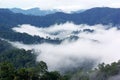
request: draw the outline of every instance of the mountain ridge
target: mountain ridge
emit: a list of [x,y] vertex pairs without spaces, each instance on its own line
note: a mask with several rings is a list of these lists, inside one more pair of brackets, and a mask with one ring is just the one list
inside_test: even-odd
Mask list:
[[56,12],[60,12],[59,11],[54,9],[55,10],[42,10],[36,7],[37,8],[26,9],[26,10],[18,8],[14,8],[8,9],[11,11],[15,13],[21,13],[27,15],[39,16],[43,16],[56,13]]
[[24,24],[29,24],[40,27],[49,27],[51,25],[58,24],[62,24],[68,22],[73,22],[73,23],[78,25],[81,24],[94,25],[98,24],[109,25],[109,24],[116,25],[120,25],[120,9],[118,8],[119,9],[112,8],[108,8],[104,7],[106,8],[95,8],[89,9],[81,13],[68,14],[66,13],[61,12],[57,12],[53,14],[51,14],[44,16],[40,16],[26,15],[19,13],[14,13],[11,11],[7,9],[0,9],[0,19],[1,17],[0,23],[5,25],[9,25],[9,26],[13,27]]

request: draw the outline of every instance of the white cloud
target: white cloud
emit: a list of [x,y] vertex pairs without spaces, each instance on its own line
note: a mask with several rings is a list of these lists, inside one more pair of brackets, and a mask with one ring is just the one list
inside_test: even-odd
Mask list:
[[[18,47],[21,48],[31,49],[35,49],[35,51],[39,54],[37,58],[38,61],[42,60],[46,62],[47,62],[48,65],[50,70],[59,70],[70,67],[77,67],[82,65],[80,65],[84,58],[98,59],[102,61],[100,62],[110,63],[116,61],[118,61],[120,58],[119,47],[120,49],[120,31],[118,30],[114,27],[109,29],[106,29],[104,28],[109,26],[97,25],[92,26],[84,25],[75,25],[71,23],[65,23],[67,24],[59,25],[58,26],[56,25],[54,26],[49,28],[48,31],[53,29],[54,27],[57,28],[52,31],[55,31],[61,29],[62,29],[67,26],[72,27],[73,30],[76,30],[77,27],[82,30],[83,28],[88,29],[93,29],[96,31],[92,33],[83,32],[78,34],[77,36],[81,37],[80,38],[79,40],[72,42],[66,41],[58,45],[48,44],[49,43],[40,44],[34,45],[36,44],[30,45],[26,45],[19,43],[13,43],[13,45]],[[93,41],[91,40],[96,40],[99,42]],[[61,26],[62,28],[59,27]],[[69,29],[68,30],[69,32]]]
[[107,7],[111,7],[120,8],[120,4],[119,6],[120,0],[23,0],[25,1],[19,0],[0,0],[0,7],[17,7],[26,9],[29,8],[38,7],[42,9],[62,9],[63,11],[67,11],[67,12],[72,10],[73,12],[73,10],[86,9],[94,7],[103,7],[103,6]]
[[[83,28],[82,27],[82,25],[80,26],[75,25],[77,26],[73,25],[75,24],[69,23],[65,23],[67,24],[62,24],[58,26],[57,24],[51,26],[46,28],[40,28],[26,24],[27,25],[22,25],[19,27],[14,27],[13,30],[17,32],[24,33],[26,33],[33,36],[35,35],[46,38],[46,37],[50,36],[49,37],[53,39],[55,38],[58,38],[63,39],[70,36],[70,34],[74,31],[79,30],[79,27]],[[53,35],[56,34],[58,35]]]

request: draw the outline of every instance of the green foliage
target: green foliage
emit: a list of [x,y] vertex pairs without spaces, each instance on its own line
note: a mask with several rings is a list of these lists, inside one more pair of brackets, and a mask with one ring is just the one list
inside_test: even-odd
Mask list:
[[[13,65],[7,62],[0,63],[0,80],[69,80],[67,79],[66,79],[60,75],[60,73],[56,71],[52,72],[50,72],[45,68],[47,67],[46,64],[46,62],[45,64],[42,60],[39,64],[39,66],[43,66],[38,68],[42,68],[38,71],[37,72],[38,69],[37,68],[38,66],[30,68],[31,67],[27,68],[23,68],[15,69]],[[44,69],[43,70],[43,71],[40,70]]]
[[43,80],[61,80],[61,76],[60,73],[59,73],[55,71],[56,72],[48,72],[43,75],[43,77],[42,75],[40,79]]
[[66,79],[61,79],[63,78],[60,74],[59,72],[50,72],[49,73],[48,68],[46,63],[42,61],[38,62],[36,62],[36,55],[30,50],[27,51],[23,49],[18,49],[14,47],[10,46],[12,45],[10,44],[9,43],[5,41],[0,39],[0,80],[68,80]]
[[48,70],[47,64],[45,62],[41,61],[39,62],[38,62],[36,67],[36,71],[38,71],[38,73],[42,75],[46,73]]
[[31,52],[30,50],[26,51],[23,49],[10,49],[12,50],[7,50],[1,53],[0,54],[0,62],[7,61],[13,63],[16,68],[23,67],[31,67],[36,65],[36,55],[32,53]]
[[14,69],[13,65],[7,62],[2,62],[4,63],[0,63],[0,80],[13,80],[14,73]]
[[106,65],[103,63],[99,65],[99,69],[100,71],[105,73],[106,75],[110,76],[117,75],[120,71],[120,65],[119,67],[120,63],[119,60],[116,64],[116,62],[114,62],[111,64],[106,64]]
[[12,45],[7,42],[3,40],[0,40],[0,62],[8,62],[12,63],[15,67],[16,68],[32,67],[36,66],[37,62],[36,61],[36,56],[31,50],[27,50],[27,51],[23,49],[18,49],[14,47],[12,47]]

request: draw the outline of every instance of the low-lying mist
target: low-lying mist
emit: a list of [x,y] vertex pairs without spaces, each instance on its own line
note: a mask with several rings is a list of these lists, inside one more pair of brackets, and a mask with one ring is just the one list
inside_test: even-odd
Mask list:
[[[27,33],[30,35],[37,35],[46,38],[47,36],[51,38],[57,38],[64,39],[72,35],[77,36],[80,38],[76,40],[71,42],[72,41],[66,40],[68,39],[64,40],[61,44],[54,45],[56,44],[47,44],[49,43],[37,44],[29,45],[23,44],[19,42],[11,42],[13,45],[19,48],[30,49],[34,49],[34,51],[38,54],[37,59],[37,61],[41,61],[41,60],[46,62],[49,68],[49,70],[56,70],[60,71],[64,70],[69,69],[69,70],[74,69],[81,67],[86,67],[84,66],[91,68],[96,66],[97,64],[102,62],[109,63],[116,61],[118,61],[120,58],[120,51],[119,53],[120,47],[120,31],[115,27],[111,27],[110,25],[104,26],[106,25],[96,25],[92,26],[84,25],[75,25],[72,23],[65,23],[67,24],[55,25],[51,26],[47,28],[39,28],[34,26],[26,25],[22,25],[19,27],[17,27],[13,28],[14,31],[22,33]],[[94,30],[93,32],[85,31],[83,30],[87,29]],[[76,32],[78,33],[73,33]]]
[[[85,26],[82,25],[78,26],[80,25],[75,25],[72,23],[70,23],[66,22],[68,23],[58,25],[56,24],[46,28],[41,28],[33,26],[27,24],[21,25],[18,26],[20,27],[16,27],[12,28],[14,31],[22,33],[26,33],[33,36],[35,35],[45,38],[49,37],[53,39],[56,38],[62,39],[68,37],[72,35],[74,35],[74,33],[78,33],[82,30],[85,29]],[[87,28],[88,26],[86,24]]]

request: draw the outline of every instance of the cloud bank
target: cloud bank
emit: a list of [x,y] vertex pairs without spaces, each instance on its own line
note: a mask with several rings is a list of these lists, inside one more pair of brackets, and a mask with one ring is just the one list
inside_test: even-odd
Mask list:
[[73,31],[77,31],[78,29],[78,31],[82,29],[82,26],[78,26],[71,23],[65,23],[67,24],[62,24],[58,26],[57,24],[55,25],[53,25],[47,28],[40,28],[29,25],[28,24],[22,25],[18,27],[14,27],[13,30],[17,32],[24,33],[26,33],[33,36],[36,35],[44,38],[49,37],[53,39],[55,38],[59,38],[62,39],[70,36],[70,34],[71,36]]
[[[51,38],[51,34],[50,33],[62,30],[66,33],[61,36],[67,37],[66,34],[67,33],[70,35],[74,35],[79,37],[79,39],[75,41],[71,42],[67,41],[69,40],[64,40],[62,43],[57,45],[45,43],[41,44],[37,44],[29,45],[22,44],[18,42],[14,42],[13,45],[18,47],[21,48],[30,49],[34,49],[37,54],[38,54],[37,61],[41,61],[42,60],[46,62],[48,64],[49,70],[59,70],[59,71],[63,69],[63,70],[67,68],[76,68],[85,65],[83,62],[88,61],[85,63],[89,63],[92,64],[92,68],[94,66],[92,63],[92,61],[95,61],[109,63],[116,61],[117,61],[120,59],[120,55],[119,51],[120,47],[120,31],[115,27],[100,25],[89,26],[87,25],[75,25],[71,23],[68,23],[60,25],[55,25],[51,26],[48,28],[39,28],[34,26],[26,25],[22,25],[21,27],[15,28],[13,29],[15,30],[22,33],[22,31],[23,31],[31,35],[32,35],[46,36],[46,33],[50,35]],[[91,33],[90,32],[86,32],[82,31],[85,29],[91,29],[95,31]],[[74,31],[80,31],[79,33],[75,34],[71,33]],[[53,36],[60,38],[62,37],[58,35],[60,34],[58,34]],[[33,30],[33,32],[32,32],[28,32],[30,28],[31,29]],[[90,58],[91,61],[89,61]],[[42,35],[41,34],[42,31]],[[37,31],[35,32],[34,31]]]
[[109,7],[120,8],[120,4],[119,6],[120,0],[23,0],[25,1],[19,0],[0,0],[0,7],[5,8],[11,8],[16,7],[26,9],[36,7],[38,7],[42,9],[51,9],[49,10],[54,9],[60,9],[66,12],[79,10],[82,9],[86,9],[94,7]]

